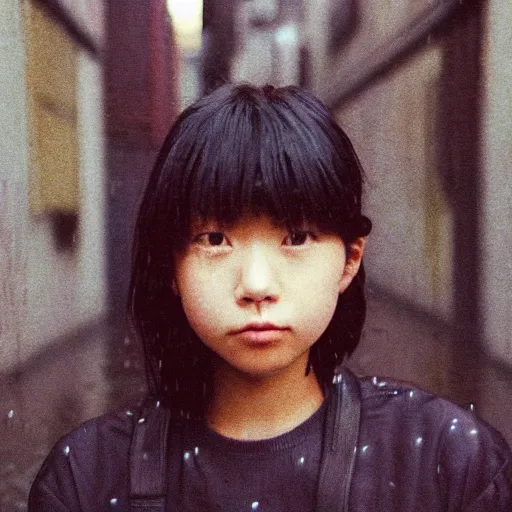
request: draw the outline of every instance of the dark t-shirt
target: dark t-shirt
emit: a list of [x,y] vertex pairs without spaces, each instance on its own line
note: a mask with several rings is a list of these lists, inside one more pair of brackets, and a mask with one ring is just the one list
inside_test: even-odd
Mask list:
[[306,512],[314,510],[321,456],[323,424],[326,410],[325,404],[306,421],[290,432],[271,439],[258,441],[242,441],[226,438],[214,432],[204,425],[191,429],[185,434],[181,486],[181,500],[184,510],[202,512],[210,510],[214,511],[233,512],[259,510]]
[[[349,512],[512,512],[512,453],[501,435],[473,414],[435,396],[405,385],[373,379],[361,379],[360,383],[362,406],[357,454],[351,486]],[[254,510],[263,511],[314,510],[322,444],[323,408],[290,433],[270,440],[253,442],[240,442],[224,438],[204,428],[190,428],[173,460],[179,460],[180,488],[182,504],[179,510]],[[74,511],[129,510],[128,455],[136,415],[121,413],[106,415],[87,422],[57,443],[41,469],[31,491],[28,508],[32,511]]]

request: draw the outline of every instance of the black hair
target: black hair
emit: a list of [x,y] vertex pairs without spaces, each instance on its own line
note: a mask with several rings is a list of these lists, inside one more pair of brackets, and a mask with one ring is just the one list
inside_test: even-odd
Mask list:
[[[144,347],[149,390],[178,415],[199,417],[203,415],[211,387],[213,354],[200,340],[188,323],[179,298],[172,292],[174,257],[187,244],[193,219],[214,219],[220,223],[231,224],[244,214],[264,212],[276,222],[292,227],[307,221],[324,231],[338,234],[347,246],[357,238],[369,234],[371,222],[361,214],[362,170],[350,140],[319,100],[309,93],[294,86],[279,88],[228,84],[217,89],[188,108],[179,116],[165,140],[150,176],[140,208],[134,235],[132,271],[127,310]],[[339,300],[330,324],[311,350],[309,364],[325,389],[331,384],[335,368],[357,347],[365,318],[364,270],[363,265]]]

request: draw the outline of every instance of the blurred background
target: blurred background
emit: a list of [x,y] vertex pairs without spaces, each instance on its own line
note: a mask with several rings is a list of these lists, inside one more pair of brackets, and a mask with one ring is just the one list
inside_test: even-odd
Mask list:
[[126,327],[124,307],[130,270],[130,239],[139,199],[157,150],[177,113],[205,92],[226,81],[302,85],[316,94],[330,107],[355,144],[366,172],[365,211],[375,221],[367,252],[369,316],[361,345],[349,363],[357,372],[395,377],[413,382],[474,410],[512,441],[512,183],[509,177],[512,153],[512,3],[502,0],[167,0],[0,0],[0,258],[0,512],[25,511],[29,486],[54,441],[79,423],[109,409],[135,406],[144,394],[143,365],[138,344]]

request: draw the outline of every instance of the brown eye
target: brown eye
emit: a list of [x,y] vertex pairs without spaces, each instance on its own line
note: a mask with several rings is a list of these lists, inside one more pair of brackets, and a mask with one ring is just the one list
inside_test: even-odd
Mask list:
[[293,246],[300,246],[306,244],[307,242],[316,239],[313,233],[309,231],[301,230],[296,231],[291,231],[284,241],[284,245]]
[[207,238],[209,245],[216,246],[222,245],[223,242],[225,238],[223,233],[219,232],[212,232],[207,234]]

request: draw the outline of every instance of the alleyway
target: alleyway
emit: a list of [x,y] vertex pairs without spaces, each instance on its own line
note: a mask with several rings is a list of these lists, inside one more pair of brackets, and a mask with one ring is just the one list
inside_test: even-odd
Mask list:
[[[0,512],[26,511],[26,500],[31,483],[46,454],[57,439],[80,423],[110,409],[127,408],[136,405],[144,394],[143,365],[137,346],[118,329],[106,326],[98,326],[92,331],[61,344],[30,363],[23,372],[0,384],[0,392],[3,399],[0,417]],[[386,298],[378,298],[369,288],[369,315],[364,337],[350,364],[357,372],[389,376],[414,382],[427,389],[448,397],[463,405],[473,404],[478,414],[502,431],[508,442],[512,444],[512,410],[504,406],[512,395],[512,372],[460,347],[442,326],[430,323],[418,315],[398,307]]]

